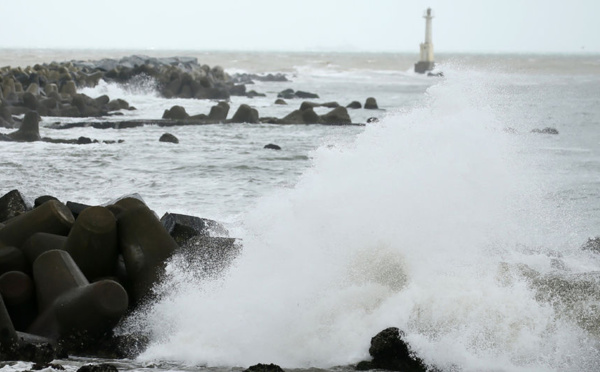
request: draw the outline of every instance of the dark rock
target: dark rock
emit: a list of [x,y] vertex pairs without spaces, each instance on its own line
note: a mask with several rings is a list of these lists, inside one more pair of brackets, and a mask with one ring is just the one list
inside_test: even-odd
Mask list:
[[355,366],[355,370],[361,371],[365,371],[369,370],[376,369],[375,365],[370,361],[361,361]]
[[370,117],[365,121],[368,123],[378,123],[379,121],[379,119],[375,117]]
[[441,72],[432,73],[434,72],[428,72],[427,75],[429,77],[444,77],[444,76],[443,72],[439,71]]
[[280,366],[270,363],[272,364],[262,364],[260,363],[249,367],[245,370],[242,372],[284,372],[284,371]]
[[48,195],[44,195],[39,197],[34,200],[34,208],[37,207],[50,200],[58,200],[56,197]]
[[4,222],[25,212],[29,210],[29,208],[23,196],[19,191],[15,189],[9,192],[0,198],[0,222]]
[[317,94],[303,91],[297,91],[296,90],[295,95],[297,98],[308,99],[318,99],[319,97]]
[[281,150],[281,147],[275,144],[268,144],[264,146],[264,149]]
[[65,369],[62,365],[53,363],[36,363],[31,367],[31,371],[38,371],[44,369],[48,369],[48,368],[56,370],[65,370]]
[[183,245],[190,239],[197,236],[216,236],[227,237],[229,234],[226,228],[218,222],[213,220],[186,215],[171,213],[165,213],[160,220],[163,226],[179,245]]
[[262,93],[259,93],[254,90],[252,90],[248,92],[247,91],[246,95],[248,98],[261,97],[266,97],[266,94]]
[[115,366],[110,364],[103,363],[101,364],[97,364],[93,365],[91,364],[85,365],[81,367],[76,371],[79,372],[118,372],[118,370]]
[[356,101],[353,101],[346,106],[348,108],[354,109],[358,109],[362,108],[362,104],[360,102]]
[[82,136],[80,136],[77,140],[77,144],[91,144],[93,142],[90,138]]
[[288,88],[278,93],[278,98],[288,99],[292,99],[296,97],[293,89]]
[[559,131],[557,129],[549,127],[547,127],[543,129],[534,129],[531,131],[532,133],[551,134],[555,135],[559,134]]
[[350,124],[351,122],[347,109],[344,107],[338,107],[327,113],[321,116],[322,121],[327,124]]
[[287,105],[287,102],[284,100],[280,98],[278,98],[274,103],[274,104],[281,105]]
[[229,91],[232,96],[244,96],[247,94],[246,91],[246,86],[242,84],[238,84],[240,85],[233,85],[233,87],[231,87]]
[[114,99],[116,100],[112,100],[107,103],[107,107],[108,111],[115,111],[125,109],[130,109],[130,106],[128,102],[122,99]]
[[373,357],[372,364],[378,369],[382,369],[406,372],[426,372],[427,369],[421,360],[410,351],[409,347],[403,339],[404,333],[395,327],[391,327],[382,331],[371,339],[371,345],[369,349],[369,354]]
[[162,117],[164,119],[170,119],[181,120],[189,118],[189,116],[186,111],[182,106],[175,105],[169,109],[165,110],[165,111]]
[[378,107],[376,99],[372,97],[370,97],[366,99],[364,106],[365,109],[378,109]]
[[178,144],[179,142],[178,138],[172,134],[168,133],[163,133],[159,139],[159,142],[165,142]]
[[233,116],[231,120],[232,123],[259,123],[259,115],[257,110],[245,104],[241,104],[238,109]]
[[38,113],[34,111],[31,111],[26,113],[22,123],[17,131],[8,134],[9,138],[15,141],[28,142],[37,141],[41,140],[39,129],[39,125],[40,117]]

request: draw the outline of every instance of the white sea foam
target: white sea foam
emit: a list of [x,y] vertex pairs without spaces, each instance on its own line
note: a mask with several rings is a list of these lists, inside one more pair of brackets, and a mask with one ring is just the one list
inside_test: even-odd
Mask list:
[[569,249],[569,225],[557,216],[520,151],[527,139],[503,130],[506,124],[494,104],[493,77],[446,68],[446,80],[428,90],[424,107],[389,116],[379,124],[370,126],[351,145],[323,147],[314,153],[314,165],[295,187],[261,199],[243,220],[244,251],[224,277],[200,280],[174,262],[168,268],[168,279],[158,290],[162,297],[154,306],[130,318],[127,326],[148,331],[153,341],[140,360],[158,359],[219,366],[275,362],[285,367],[324,367],[354,363],[368,357],[369,338],[385,327],[396,326],[404,330],[411,347],[428,363],[447,371],[544,371],[589,370],[598,369],[598,338],[547,302],[537,300],[535,291],[521,270],[524,264],[540,272],[549,271],[551,260],[559,254],[573,273],[598,266],[598,262]]

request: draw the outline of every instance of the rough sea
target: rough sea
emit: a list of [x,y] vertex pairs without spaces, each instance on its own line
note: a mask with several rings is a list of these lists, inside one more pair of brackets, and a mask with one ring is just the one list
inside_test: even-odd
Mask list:
[[[375,96],[381,110],[348,110],[354,123],[363,123],[372,116],[380,121],[362,126],[227,124],[162,128],[154,125],[128,129],[81,128],[57,131],[46,127],[56,121],[81,121],[77,119],[42,118],[41,136],[125,141],[119,144],[0,143],[0,194],[16,188],[31,199],[48,194],[65,201],[99,205],[129,193],[138,193],[159,216],[170,211],[222,221],[243,244],[243,252],[224,274],[199,276],[177,262],[170,262],[165,281],[156,288],[161,300],[126,318],[118,331],[146,331],[152,343],[136,360],[109,360],[123,371],[240,371],[256,363],[275,363],[287,370],[351,371],[357,362],[367,359],[370,337],[390,326],[402,328],[413,351],[430,366],[446,371],[600,371],[600,252],[581,249],[587,239],[600,235],[600,55],[437,55],[443,78],[413,74],[414,54],[288,53],[262,52],[1,50],[0,65],[24,66],[42,62],[96,59],[141,54],[164,57],[182,55],[198,57],[200,64],[222,65],[227,73],[285,73],[289,82],[259,82],[249,87],[268,96],[254,98],[232,97],[230,116],[241,102],[254,106],[262,116],[284,117],[303,102],[289,99],[287,106],[274,105],[277,93],[287,88],[318,93],[320,102],[336,101],[343,105]],[[132,85],[102,84],[80,91],[94,98],[103,94],[124,99],[138,109],[111,120],[160,118],[164,110],[180,104],[192,115],[208,112],[214,101],[159,98],[151,80]],[[58,360],[70,372],[93,359]],[[7,372],[28,369],[31,363],[11,363],[0,369]],[[157,142],[165,131],[179,137],[179,144]],[[557,129],[559,134],[531,133],[548,127]],[[269,142],[282,146],[281,152],[262,148]]]

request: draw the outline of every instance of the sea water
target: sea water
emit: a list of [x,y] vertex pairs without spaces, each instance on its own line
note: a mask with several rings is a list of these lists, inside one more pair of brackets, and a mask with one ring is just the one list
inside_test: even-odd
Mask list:
[[[160,300],[137,311],[121,324],[120,331],[145,331],[152,340],[148,349],[134,361],[119,362],[119,368],[176,370],[244,368],[255,363],[276,363],[287,369],[351,370],[351,365],[368,358],[369,339],[386,326],[402,328],[413,351],[429,365],[444,371],[588,371],[600,369],[599,254],[580,249],[585,240],[598,234],[600,202],[600,105],[600,56],[447,56],[441,65],[443,80],[412,74],[405,55],[214,53],[209,57],[233,71],[286,72],[291,83],[257,83],[252,89],[268,94],[264,99],[232,98],[232,107],[249,102],[264,116],[284,116],[300,104],[294,101],[284,108],[273,105],[277,92],[289,87],[319,93],[322,101],[346,103],[374,96],[384,111],[350,110],[353,121],[362,122],[373,115],[381,120],[363,127],[285,126],[240,124],[165,128],[153,126],[120,130],[73,129],[61,132],[44,127],[58,119],[44,118],[42,130],[44,136],[67,138],[125,139],[124,144],[60,145],[45,143],[22,144],[4,143],[0,160],[4,193],[15,187],[33,197],[45,194],[90,204],[106,202],[125,193],[139,192],[154,211],[185,213],[221,220],[243,244],[243,251],[226,271],[215,275],[197,275],[175,258],[168,266],[165,281],[155,288]],[[90,96],[103,94],[127,100],[139,110],[127,113],[127,118],[160,118],[164,109],[179,103],[191,114],[206,113],[213,102],[159,99],[148,80],[131,87],[105,84],[83,91]],[[156,142],[166,130],[181,138],[178,145]],[[556,127],[558,135],[530,133],[533,128]],[[63,362],[71,370],[87,360],[75,359]],[[261,148],[269,142],[283,147],[277,152]]]

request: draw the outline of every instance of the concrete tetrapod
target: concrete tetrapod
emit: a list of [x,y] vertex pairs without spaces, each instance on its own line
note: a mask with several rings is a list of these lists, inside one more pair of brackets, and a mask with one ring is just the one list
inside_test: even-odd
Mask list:
[[154,213],[145,205],[139,205],[136,207],[124,209],[119,215],[117,221],[119,241],[128,275],[131,282],[130,294],[133,302],[138,302],[144,298],[158,281],[163,271],[165,262],[179,246],[168,233]]
[[34,234],[27,240],[25,242],[21,248],[30,265],[32,265],[41,254],[47,251],[56,249],[60,250],[64,250],[64,247],[67,240],[67,236],[39,232]]
[[71,256],[79,268],[88,280],[92,281],[101,277],[106,277],[114,275],[115,268],[118,256],[117,229],[116,220],[111,211],[104,207],[94,206],[86,209],[81,212],[75,222],[69,234],[66,242],[64,248]]
[[5,303],[6,308],[12,320],[15,329],[19,331],[25,331],[35,318],[37,314],[36,306],[34,285],[32,279],[25,273],[18,271],[10,271],[0,276],[0,293]]
[[60,235],[66,235],[69,231],[74,222],[74,217],[67,207],[63,204],[54,200],[50,200],[37,208],[13,218],[0,231],[0,241],[7,245],[20,248],[26,240],[32,235],[37,232],[41,232],[52,233]]
[[116,282],[111,280],[103,280],[90,284],[74,262],[68,252],[59,250],[51,250],[40,255],[33,265],[33,270],[40,315],[29,328],[28,332],[56,340],[62,337],[75,334],[98,335],[110,330],[114,327],[125,313],[128,307],[128,295],[124,288]]

